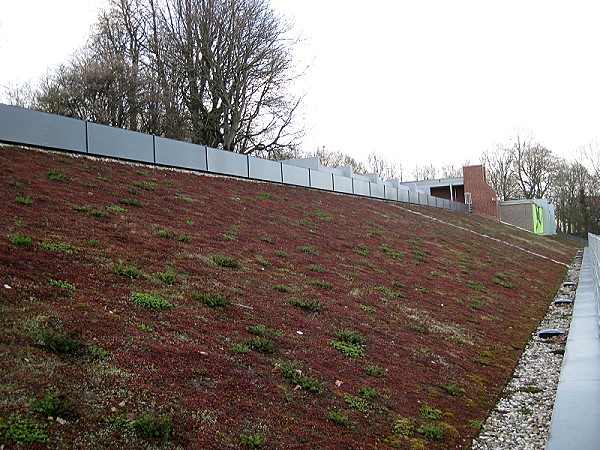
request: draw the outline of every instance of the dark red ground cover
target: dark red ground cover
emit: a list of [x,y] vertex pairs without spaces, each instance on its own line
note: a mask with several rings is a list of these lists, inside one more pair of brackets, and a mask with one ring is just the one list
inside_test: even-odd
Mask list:
[[[0,146],[0,265],[2,276],[0,290],[0,442],[7,448],[19,446],[10,429],[19,420],[42,427],[50,441],[31,448],[245,448],[467,448],[511,375],[515,363],[555,293],[576,250],[568,241],[532,235],[478,216],[291,187]],[[74,411],[65,423],[47,420],[30,407],[49,393],[67,396]],[[137,435],[131,424],[146,413],[166,417],[173,427],[166,443]],[[364,356],[350,357],[332,346],[340,329],[362,335]],[[82,343],[72,355],[53,351],[46,338],[60,332]],[[283,376],[281,367],[295,360],[303,378],[317,381],[322,390],[315,392]],[[158,294],[173,307],[155,311],[135,305],[133,293]],[[263,325],[263,338],[272,341],[272,354],[247,347],[255,325]],[[209,307],[201,299],[204,294],[227,296],[227,307]],[[319,302],[323,309],[314,313],[293,305],[292,300]],[[236,260],[238,268],[219,267],[213,258],[220,255]],[[425,418],[423,407],[441,411],[441,417]],[[127,265],[140,271],[136,277],[121,274]],[[428,426],[444,432],[436,438],[426,431]],[[384,376],[367,374],[375,366]]]

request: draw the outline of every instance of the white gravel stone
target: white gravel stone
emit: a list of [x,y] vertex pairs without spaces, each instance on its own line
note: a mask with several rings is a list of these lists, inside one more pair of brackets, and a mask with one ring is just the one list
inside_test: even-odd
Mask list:
[[[502,397],[487,419],[478,436],[473,442],[471,450],[536,450],[543,449],[546,444],[566,343],[567,335],[556,336],[544,339],[538,337],[537,332],[547,329],[563,329],[568,331],[574,305],[569,304],[555,305],[552,302],[546,315],[526,347],[515,369],[513,376],[502,393]],[[566,281],[578,282],[581,263],[581,259],[576,259],[569,268]],[[559,288],[556,299],[575,299],[576,285]]]

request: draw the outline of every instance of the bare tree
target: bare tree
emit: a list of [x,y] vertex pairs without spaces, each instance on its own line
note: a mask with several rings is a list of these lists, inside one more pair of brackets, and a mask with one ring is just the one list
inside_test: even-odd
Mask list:
[[580,159],[589,169],[591,177],[590,181],[593,185],[593,191],[594,195],[600,195],[600,144],[597,140],[589,143],[587,145],[579,149]]
[[367,156],[367,170],[378,174],[381,179],[385,180],[395,178],[401,181],[403,177],[402,168],[402,164],[385,160],[382,155],[375,152],[373,152]]
[[437,178],[437,168],[432,164],[428,164],[430,165],[425,165],[421,166],[417,165],[414,170],[412,174],[415,181],[428,180],[432,180]]
[[559,230],[567,233],[585,237],[592,224],[591,220],[593,213],[589,200],[592,194],[590,190],[591,186],[591,176],[586,168],[580,162],[569,162],[565,160],[560,160],[557,165],[556,175],[554,181],[550,194],[552,200],[556,207],[556,217]]
[[515,162],[515,153],[513,147],[497,144],[494,149],[484,151],[481,156],[481,162],[486,168],[487,178],[501,200],[504,201],[517,198],[518,194],[518,190],[517,181],[514,170]]
[[515,158],[514,163],[518,186],[522,197],[527,199],[540,198],[544,198],[551,186],[556,168],[556,159],[550,150],[538,143],[533,144],[530,140],[523,140],[518,134],[514,146]]
[[63,65],[43,83],[37,101],[39,109],[189,141],[236,152],[279,156],[295,150],[303,132],[293,124],[302,97],[290,95],[289,88],[298,76],[293,63],[292,51],[298,40],[291,32],[293,26],[272,9],[268,0],[110,0],[108,9],[101,14],[89,44],[71,61]]
[[350,155],[337,151],[329,151],[324,146],[316,148],[318,149],[313,152],[308,152],[303,156],[310,157],[318,157],[322,165],[333,168],[344,166],[352,166],[354,173],[361,174],[367,173],[365,166]]
[[155,8],[163,34],[164,50],[160,55],[159,62],[178,91],[189,123],[193,142],[242,153],[271,152],[294,144],[302,134],[293,127],[292,120],[301,100],[289,95],[288,88],[297,75],[294,70],[291,50],[298,40],[290,37],[291,25],[273,11],[267,0],[176,0]]
[[5,95],[9,104],[16,106],[27,108],[32,108],[35,102],[36,92],[29,82],[18,84],[12,83],[4,87]]
[[442,175],[440,176],[443,178],[458,178],[463,176],[462,166],[469,165],[470,164],[466,163],[459,167],[455,167],[454,165],[446,165],[442,166],[441,171]]

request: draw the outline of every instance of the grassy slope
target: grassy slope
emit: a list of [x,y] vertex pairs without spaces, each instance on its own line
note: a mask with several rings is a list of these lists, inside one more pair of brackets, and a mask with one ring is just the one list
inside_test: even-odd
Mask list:
[[[0,442],[8,447],[32,440],[49,441],[35,448],[146,448],[150,444],[172,448],[466,448],[511,374],[515,362],[562,280],[575,250],[565,241],[528,234],[477,216],[296,188],[0,147],[0,266],[2,273],[0,298]],[[135,294],[154,294],[172,306],[153,310],[135,303]],[[218,266],[214,257],[224,256],[240,264],[237,268]],[[227,299],[226,306],[208,306],[206,297]],[[144,429],[165,439],[144,437]],[[64,416],[58,421],[48,421],[47,416]]]

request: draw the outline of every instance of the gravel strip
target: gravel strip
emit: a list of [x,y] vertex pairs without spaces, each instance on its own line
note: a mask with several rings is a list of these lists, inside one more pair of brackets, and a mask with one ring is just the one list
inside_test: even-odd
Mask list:
[[[557,329],[568,330],[573,309],[573,304],[557,304],[553,301],[538,328],[527,345],[516,367],[512,378],[504,389],[501,399],[485,422],[478,437],[474,440],[471,449],[476,450],[502,450],[506,449],[537,450],[544,448],[546,444],[567,338],[566,334],[541,339],[537,333],[542,330]],[[581,264],[581,258],[577,257],[569,268],[566,281],[578,283]],[[576,286],[563,286],[557,293],[555,300],[575,300]]]

